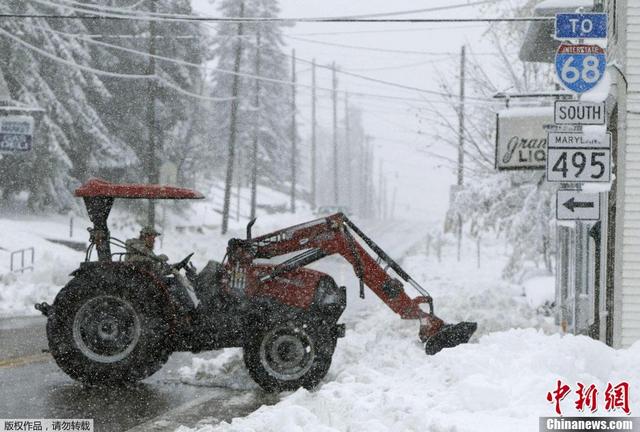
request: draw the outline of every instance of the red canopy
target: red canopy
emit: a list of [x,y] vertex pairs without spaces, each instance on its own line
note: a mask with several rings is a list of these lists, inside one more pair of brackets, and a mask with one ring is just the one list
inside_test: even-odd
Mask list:
[[191,189],[151,184],[116,184],[100,179],[91,179],[74,191],[76,197],[107,197],[137,199],[202,199],[205,197],[200,193]]

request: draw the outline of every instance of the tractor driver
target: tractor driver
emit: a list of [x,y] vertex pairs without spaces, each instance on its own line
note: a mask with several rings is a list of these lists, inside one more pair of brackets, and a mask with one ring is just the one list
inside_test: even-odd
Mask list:
[[155,245],[155,238],[161,234],[152,227],[150,226],[146,226],[141,229],[139,237],[127,240],[125,244],[126,248],[125,262],[152,262],[155,264],[165,263],[168,261],[168,257],[164,254],[156,255],[153,250]]

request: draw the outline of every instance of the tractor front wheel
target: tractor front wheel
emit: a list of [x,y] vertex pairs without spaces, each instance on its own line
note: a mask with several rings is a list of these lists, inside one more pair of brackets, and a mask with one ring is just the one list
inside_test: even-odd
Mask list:
[[315,387],[324,377],[329,369],[336,344],[336,336],[330,331],[330,327],[320,321],[287,318],[255,327],[253,332],[244,347],[244,362],[252,378],[264,389],[271,392],[284,391],[292,391],[302,387],[309,389]]

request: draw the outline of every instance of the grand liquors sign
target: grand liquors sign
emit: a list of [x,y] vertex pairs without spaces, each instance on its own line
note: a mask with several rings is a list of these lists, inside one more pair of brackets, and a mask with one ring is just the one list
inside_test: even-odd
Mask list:
[[548,131],[545,126],[553,124],[555,110],[551,107],[521,107],[506,109],[497,113],[497,122],[495,167],[499,170],[514,170],[519,169],[540,170],[545,169],[547,138]]

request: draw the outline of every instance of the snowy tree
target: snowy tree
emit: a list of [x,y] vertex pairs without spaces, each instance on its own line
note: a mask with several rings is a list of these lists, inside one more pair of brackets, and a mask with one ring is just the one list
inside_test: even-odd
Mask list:
[[[544,182],[544,171],[518,172],[494,172],[495,135],[495,111],[487,110],[485,104],[470,102],[465,107],[464,145],[465,149],[465,187],[456,193],[447,216],[446,228],[452,229],[459,214],[473,236],[483,231],[492,230],[504,236],[514,245],[511,258],[505,270],[505,276],[512,276],[528,262],[543,266],[551,271],[550,257],[553,251],[553,211],[552,206],[554,189]],[[484,35],[491,41],[497,53],[496,64],[490,66],[485,57],[475,54],[472,50],[467,52],[466,85],[474,96],[489,99],[499,91],[532,92],[546,90],[553,86],[553,73],[549,65],[513,60],[524,39],[526,27],[516,21],[491,27]],[[426,123],[437,125],[435,132],[425,132],[433,139],[454,148],[458,147],[458,122],[434,107],[421,110]],[[503,17],[531,16],[535,1],[527,1],[524,5],[514,8],[508,5],[488,6],[484,12]],[[457,82],[442,80],[441,89],[451,96],[444,99],[450,102],[453,112],[457,115]]]
[[[251,165],[251,149],[254,133],[258,132],[258,178],[261,183],[283,191],[289,191],[285,183],[289,180],[291,151],[291,87],[285,84],[266,81],[260,81],[259,107],[255,107],[255,79],[248,77],[239,77],[236,147],[236,157],[240,170],[235,177],[244,182],[248,182]],[[283,50],[281,23],[266,22],[262,23],[243,23],[243,36],[238,37],[238,23],[220,23],[215,37],[214,57],[218,70],[233,71],[236,54],[236,49],[240,48],[241,56],[239,67],[241,74],[253,74],[258,56],[260,64],[260,76],[287,82],[290,78],[289,61]],[[222,0],[219,7],[222,16],[235,17],[242,15],[256,17],[276,17],[279,12],[278,0]],[[226,160],[229,131],[229,114],[231,102],[217,104],[212,124],[218,126],[216,153]],[[215,72],[212,76],[212,94],[218,97],[231,96],[234,74]]]
[[[205,160],[206,149],[202,145],[208,132],[199,125],[206,125],[204,116],[210,109],[206,102],[177,92],[172,86],[200,95],[203,91],[203,71],[199,68],[162,59],[161,57],[197,64],[202,63],[207,55],[207,38],[204,30],[199,23],[160,21],[155,23],[155,35],[153,43],[156,54],[155,74],[162,78],[156,84],[154,104],[155,112],[155,133],[157,164],[170,159],[181,169],[180,176],[187,174],[184,170],[192,170],[194,161]],[[112,96],[111,100],[98,98],[94,102],[98,105],[105,122],[114,135],[128,144],[144,164],[148,167],[149,127],[148,116],[149,102],[149,80],[104,79],[105,84]],[[98,67],[133,74],[148,74],[150,57],[145,55],[150,49],[150,23],[146,21],[127,20],[123,21],[110,20],[100,21],[93,20],[85,22],[90,34],[100,35],[99,43],[83,40],[84,44],[89,48]],[[192,14],[191,0],[155,0],[156,11],[160,13]],[[141,170],[139,166],[126,171],[126,178],[135,181],[147,181],[148,170]],[[148,10],[151,2],[145,2],[139,6],[140,11]],[[104,5],[104,1],[85,1],[86,4]],[[109,47],[106,43],[130,50],[130,51]],[[110,6],[116,7],[120,1],[110,1]]]
[[[38,119],[33,151],[27,155],[4,155],[0,161],[0,171],[4,196],[24,191],[29,191],[29,204],[32,209],[54,208],[59,210],[73,207],[77,204],[70,194],[75,186],[91,175],[99,175],[103,168],[125,167],[135,162],[135,156],[122,141],[112,136],[92,100],[98,97],[110,101],[111,95],[99,76],[87,69],[81,70],[73,65],[90,66],[92,56],[85,47],[75,41],[66,39],[60,32],[71,33],[86,33],[87,29],[80,20],[59,20],[55,24],[39,18],[21,19],[3,20],[0,24],[1,35],[0,40],[0,63],[12,97],[28,105],[41,107],[44,111]],[[0,4],[0,11],[4,13],[37,14],[44,12],[64,13],[56,8],[36,8],[32,2],[10,1]]]

